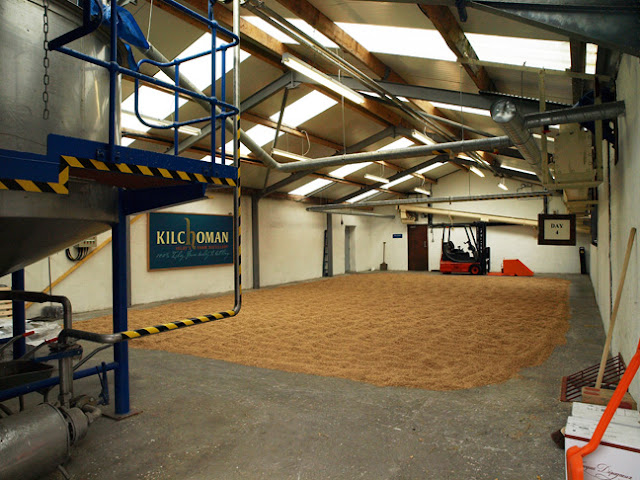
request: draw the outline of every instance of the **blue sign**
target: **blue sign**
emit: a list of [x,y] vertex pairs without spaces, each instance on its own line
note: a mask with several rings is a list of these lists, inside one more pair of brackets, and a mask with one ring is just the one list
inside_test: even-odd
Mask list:
[[403,236],[403,234],[393,234],[393,238],[395,239],[396,238],[402,238]]
[[227,216],[178,213],[148,213],[148,270],[156,270],[229,264],[233,262],[233,216]]

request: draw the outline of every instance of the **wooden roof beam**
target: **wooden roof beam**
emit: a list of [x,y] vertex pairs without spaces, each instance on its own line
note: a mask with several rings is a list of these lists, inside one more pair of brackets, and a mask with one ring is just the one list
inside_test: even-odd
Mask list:
[[[458,59],[464,59],[479,60],[477,55],[462,29],[448,7],[439,5],[427,5],[419,4],[418,6],[422,12],[426,15],[436,28],[451,50]],[[497,88],[484,67],[467,63],[462,63],[463,67],[480,91],[497,91]]]

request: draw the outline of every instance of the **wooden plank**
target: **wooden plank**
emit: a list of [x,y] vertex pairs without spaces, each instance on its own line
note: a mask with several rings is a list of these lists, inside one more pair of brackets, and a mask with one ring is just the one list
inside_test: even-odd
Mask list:
[[[581,402],[596,405],[602,405],[606,406],[609,402],[615,391],[609,389],[590,387],[582,387],[582,395]],[[625,393],[620,404],[619,408],[623,408],[631,410],[637,410],[637,404],[633,398],[629,393]]]

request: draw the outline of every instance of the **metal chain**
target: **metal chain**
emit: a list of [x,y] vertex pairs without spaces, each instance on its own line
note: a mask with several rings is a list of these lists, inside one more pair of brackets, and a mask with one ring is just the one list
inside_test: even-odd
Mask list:
[[43,114],[43,119],[47,120],[49,118],[50,112],[48,107],[49,97],[48,87],[50,82],[50,78],[48,72],[50,61],[48,56],[49,50],[48,40],[49,24],[48,10],[49,8],[49,0],[43,0],[44,13],[43,14],[43,27],[44,39],[43,44],[44,54],[43,63],[44,71],[43,82],[44,88],[42,96],[44,105]]

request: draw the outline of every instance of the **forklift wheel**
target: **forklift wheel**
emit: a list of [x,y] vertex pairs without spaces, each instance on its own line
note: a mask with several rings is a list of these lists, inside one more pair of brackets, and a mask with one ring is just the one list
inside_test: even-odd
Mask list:
[[480,272],[480,267],[477,265],[473,265],[469,268],[469,272],[473,275],[478,275]]

